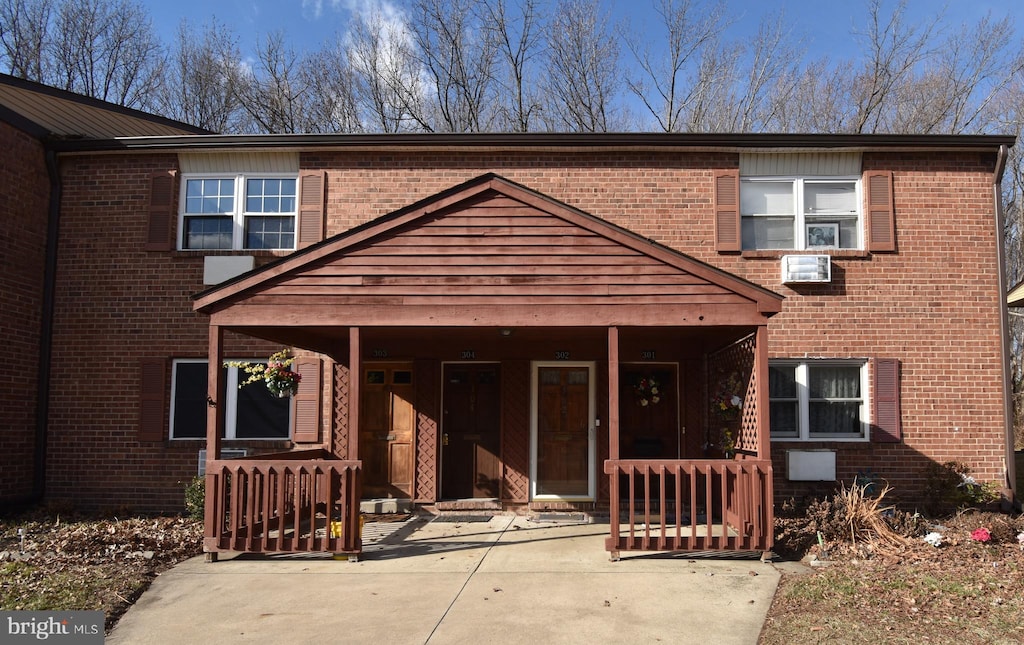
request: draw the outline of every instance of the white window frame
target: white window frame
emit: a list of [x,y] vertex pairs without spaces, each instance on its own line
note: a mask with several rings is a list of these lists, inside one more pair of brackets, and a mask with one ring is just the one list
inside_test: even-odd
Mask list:
[[[223,440],[253,441],[257,442],[290,440],[294,423],[294,406],[290,405],[287,429],[287,434],[277,437],[236,437],[237,429],[238,386],[240,368],[228,366],[226,376],[223,406],[219,405],[224,411],[225,416]],[[173,441],[190,441],[205,440],[205,438],[189,437],[177,437],[173,435],[175,424],[175,410],[177,398],[177,372],[179,364],[199,364],[208,365],[208,361],[204,359],[173,359],[170,398],[170,408],[168,438]],[[247,362],[266,362],[265,359],[227,359],[232,361]]]
[[[805,191],[805,183],[853,183],[855,190],[855,205],[857,242],[855,246],[848,247],[844,250],[864,250],[865,238],[864,232],[865,222],[863,204],[862,181],[860,176],[843,175],[831,176],[816,176],[753,176],[740,178],[741,207],[742,206],[743,184],[791,182],[793,192],[794,224],[793,238],[794,243],[792,248],[760,247],[749,248],[744,246],[742,250],[780,250],[813,251],[819,247],[808,247],[806,238],[807,210],[804,203]],[[745,222],[761,217],[788,217],[790,214],[770,213],[747,213],[741,210],[741,238]],[[852,219],[852,214],[835,213],[837,219]],[[837,247],[828,251],[841,250]]]
[[[780,435],[769,432],[772,441],[783,442],[869,442],[871,404],[869,400],[869,361],[865,359],[810,359],[806,360],[770,359],[769,366],[795,366],[798,410],[797,420],[798,430],[796,435]],[[810,410],[809,366],[859,366],[861,401],[859,415],[861,422],[861,430],[858,434],[814,433],[810,427]]]
[[[294,173],[259,172],[230,174],[222,173],[196,173],[184,175],[180,183],[177,250],[194,251],[254,251],[263,250],[290,251],[296,249],[299,223],[298,218],[299,202],[301,187],[298,175]],[[248,179],[294,179],[296,187],[293,210],[268,213],[246,211],[246,187]],[[190,180],[228,180],[234,182],[234,207],[231,212],[215,214],[190,213],[186,212],[188,184]],[[245,223],[247,218],[260,216],[291,217],[294,221],[293,243],[292,247],[277,247],[270,249],[251,249],[245,247]],[[186,237],[185,220],[189,217],[200,218],[204,216],[230,216],[232,220],[232,243],[230,248],[218,249],[190,249],[185,247]]]

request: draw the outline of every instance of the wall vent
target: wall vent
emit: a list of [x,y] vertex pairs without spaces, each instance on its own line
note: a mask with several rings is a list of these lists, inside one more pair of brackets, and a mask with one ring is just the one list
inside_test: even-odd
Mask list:
[[[221,459],[231,459],[244,457],[248,456],[248,449],[240,448],[221,448]],[[205,475],[206,454],[206,449],[200,449],[198,452],[198,476],[202,476]]]
[[829,255],[783,255],[781,262],[781,275],[782,283],[823,283],[831,281],[831,264]]

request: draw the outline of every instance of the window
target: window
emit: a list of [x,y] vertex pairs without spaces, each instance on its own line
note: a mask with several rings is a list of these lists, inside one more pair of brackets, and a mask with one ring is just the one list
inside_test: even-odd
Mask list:
[[858,179],[830,178],[814,178],[772,179],[743,178],[740,187],[740,206],[743,249],[764,249],[807,250],[831,248],[859,249],[863,247],[860,208],[860,188]]
[[868,426],[866,393],[867,363],[863,361],[823,361],[806,362],[772,361],[769,366],[769,384],[771,437],[775,439],[808,440],[865,439]]
[[[276,398],[258,383],[238,389],[239,369],[231,367],[223,369],[225,391],[219,398],[222,403],[221,409],[225,415],[225,439],[287,439],[289,435],[291,406],[288,398]],[[171,427],[170,438],[175,439],[206,439],[207,392],[208,378],[206,361],[192,360],[176,360],[173,364],[172,382]]]
[[293,176],[240,176],[187,177],[183,182],[180,223],[180,248],[190,250],[225,250],[294,249],[297,213],[296,204],[297,179]]

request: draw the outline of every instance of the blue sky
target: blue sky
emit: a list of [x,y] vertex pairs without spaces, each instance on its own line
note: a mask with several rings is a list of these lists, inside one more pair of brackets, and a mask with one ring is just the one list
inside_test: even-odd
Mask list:
[[[342,31],[352,8],[371,2],[388,3],[394,0],[141,0],[153,18],[154,26],[164,43],[171,43],[180,21],[186,17],[192,22],[206,21],[213,15],[221,22],[232,25],[239,37],[244,56],[248,55],[256,39],[272,30],[283,29],[290,44],[300,50],[306,47],[318,49],[323,42]],[[741,16],[730,34],[738,38],[755,32],[762,15],[782,10],[796,33],[805,36],[809,56],[816,58],[825,54],[837,59],[855,52],[852,31],[855,24],[864,24],[866,0],[727,0],[727,5]],[[996,20],[1015,12],[1018,43],[1024,28],[1024,13],[1021,0],[909,0],[909,15],[916,20],[932,17],[945,6],[948,26],[955,27],[963,23],[974,24],[990,10]],[[629,19],[637,29],[653,15],[652,0],[603,0],[613,20]],[[895,6],[895,0],[886,0],[887,6]]]

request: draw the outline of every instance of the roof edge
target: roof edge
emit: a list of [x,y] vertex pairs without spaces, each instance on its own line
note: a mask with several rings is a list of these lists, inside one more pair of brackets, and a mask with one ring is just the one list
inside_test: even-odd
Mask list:
[[738,149],[865,149],[986,149],[1014,145],[1016,137],[1012,135],[973,134],[969,135],[861,134],[673,133],[635,133],[517,133],[397,134],[320,134],[202,135],[126,137],[108,140],[68,141],[61,146],[62,151],[203,150],[232,149],[318,149],[403,148],[420,149],[480,147],[487,148],[570,148],[589,149],[612,148],[656,149],[675,148]]

